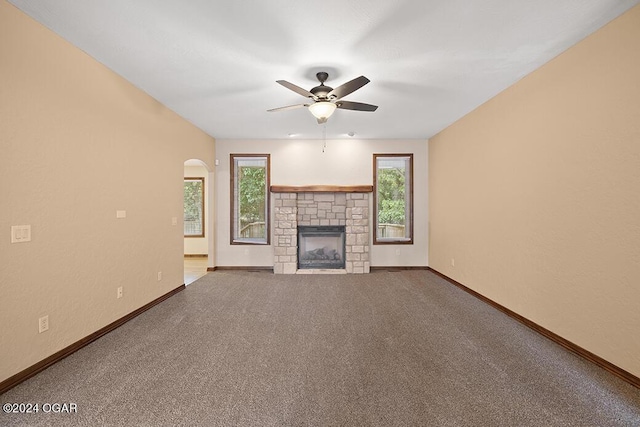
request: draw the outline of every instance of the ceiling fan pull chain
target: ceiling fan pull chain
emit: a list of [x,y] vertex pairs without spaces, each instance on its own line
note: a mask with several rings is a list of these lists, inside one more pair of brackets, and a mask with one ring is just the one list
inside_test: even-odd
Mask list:
[[323,132],[323,142],[322,153],[324,153],[326,149],[326,128],[327,122],[324,122],[322,126]]

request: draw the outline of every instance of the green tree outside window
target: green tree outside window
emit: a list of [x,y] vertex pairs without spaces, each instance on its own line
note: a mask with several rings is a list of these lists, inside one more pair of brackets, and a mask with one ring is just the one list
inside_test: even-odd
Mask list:
[[232,198],[231,221],[231,244],[269,244],[269,155],[237,154],[231,154],[231,194]]
[[374,191],[375,227],[374,244],[411,244],[413,240],[412,205],[412,174],[413,154],[374,154]]
[[184,178],[184,237],[204,237],[204,178]]

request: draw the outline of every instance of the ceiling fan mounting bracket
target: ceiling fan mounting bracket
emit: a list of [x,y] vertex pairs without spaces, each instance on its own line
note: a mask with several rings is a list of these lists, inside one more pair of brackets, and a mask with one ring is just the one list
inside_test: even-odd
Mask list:
[[320,82],[322,86],[324,83],[328,78],[328,73],[326,72],[319,72],[315,74],[317,78]]

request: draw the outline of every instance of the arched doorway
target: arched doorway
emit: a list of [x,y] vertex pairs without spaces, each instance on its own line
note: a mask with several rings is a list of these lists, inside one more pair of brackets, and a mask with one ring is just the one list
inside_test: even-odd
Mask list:
[[198,159],[190,159],[184,162],[184,216],[183,220],[184,232],[184,283],[188,285],[206,274],[208,267],[213,265],[213,223],[212,219],[213,207],[212,199],[213,176],[205,162]]

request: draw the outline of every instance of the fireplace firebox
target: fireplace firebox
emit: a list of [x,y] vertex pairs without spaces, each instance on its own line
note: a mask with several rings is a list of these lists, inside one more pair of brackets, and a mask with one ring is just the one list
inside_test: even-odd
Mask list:
[[298,269],[345,269],[345,226],[298,226]]

